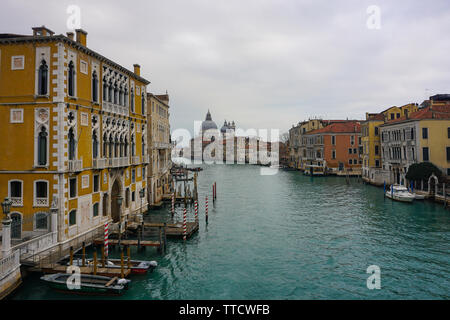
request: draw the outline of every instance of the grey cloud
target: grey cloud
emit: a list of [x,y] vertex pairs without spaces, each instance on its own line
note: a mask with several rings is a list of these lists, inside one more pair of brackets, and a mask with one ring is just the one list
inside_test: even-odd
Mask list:
[[[333,118],[363,118],[366,111],[377,112],[389,106],[421,101],[429,95],[440,92],[447,92],[450,81],[448,55],[450,43],[450,4],[443,0],[430,3],[419,1],[267,1],[130,1],[124,2],[102,1],[8,1],[3,1],[0,22],[1,32],[29,33],[32,26],[45,24],[57,33],[66,33],[66,7],[71,4],[79,5],[82,12],[82,27],[88,31],[88,46],[132,70],[132,63],[141,63],[142,75],[151,81],[150,90],[156,93],[168,91],[171,97],[172,129],[184,127],[193,131],[193,121],[203,119],[208,108],[219,127],[224,119],[236,121],[242,128],[280,128],[283,132],[298,121],[314,116]],[[381,30],[370,30],[366,28],[367,7],[374,4],[381,8]]]

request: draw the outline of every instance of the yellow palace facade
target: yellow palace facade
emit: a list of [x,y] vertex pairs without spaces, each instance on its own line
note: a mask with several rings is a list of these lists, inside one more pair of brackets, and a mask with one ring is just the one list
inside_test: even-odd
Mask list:
[[380,131],[380,125],[400,118],[408,115],[418,110],[418,105],[415,103],[411,103],[400,107],[394,106],[387,109],[379,113],[366,113],[366,120],[361,123],[361,127],[363,152],[362,177],[364,181],[377,185],[381,185],[384,183],[385,179],[382,172],[382,151],[380,139],[381,134]]
[[[31,238],[41,231],[52,230],[57,236],[57,242],[63,243],[103,226],[106,221],[115,224],[126,222],[129,216],[147,207],[146,174],[148,161],[147,146],[146,87],[150,82],[140,76],[140,66],[135,64],[133,72],[87,48],[87,33],[80,29],[66,35],[56,35],[44,26],[33,29],[33,35],[0,34],[0,133],[3,138],[0,144],[0,198],[9,197],[13,202],[10,215],[13,222],[11,232],[11,240]],[[57,220],[48,219],[50,208],[57,209]],[[140,198],[141,189],[144,195]]]

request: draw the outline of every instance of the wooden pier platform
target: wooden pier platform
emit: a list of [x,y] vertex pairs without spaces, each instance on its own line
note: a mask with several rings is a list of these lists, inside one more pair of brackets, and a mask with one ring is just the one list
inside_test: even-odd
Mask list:
[[[181,223],[175,224],[171,223],[167,223],[166,226],[166,235],[167,237],[176,238],[183,238],[183,224]],[[198,221],[196,222],[187,222],[186,225],[186,237],[189,238],[199,230],[199,225]],[[155,228],[164,227],[164,223],[150,223],[146,222],[145,224],[144,222],[144,228]]]
[[[145,247],[148,246],[154,247],[158,247],[162,246],[160,241],[140,240],[140,245]],[[123,239],[120,241],[121,245],[128,246],[138,246],[138,240],[135,240]],[[118,245],[119,243],[118,239],[108,239],[109,246],[110,245]],[[94,244],[99,245],[103,245],[104,243],[104,239],[99,238],[94,240]]]
[[[114,277],[121,277],[121,269],[117,268],[97,267],[97,271],[96,274],[101,276]],[[43,273],[66,273],[66,271],[68,266],[60,265],[53,265],[44,265],[40,268]],[[94,270],[93,266],[89,266],[81,267],[80,265],[80,274],[87,274],[94,275]],[[125,263],[124,270],[124,276],[126,277],[131,274],[131,269],[127,269],[127,262],[125,258],[124,263]]]

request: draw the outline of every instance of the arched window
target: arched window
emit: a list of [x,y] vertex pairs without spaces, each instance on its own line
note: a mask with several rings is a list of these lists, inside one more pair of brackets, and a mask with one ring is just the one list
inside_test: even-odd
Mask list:
[[124,148],[124,157],[127,157],[128,155],[128,142],[127,137],[125,137]]
[[117,104],[118,102],[118,88],[116,83],[114,86],[114,104]]
[[71,226],[76,225],[77,221],[76,223],[76,210],[73,210],[69,212],[69,226]]
[[38,152],[37,156],[38,160],[38,165],[46,165],[47,163],[47,138],[48,134],[45,127],[42,127],[40,133],[39,131],[38,139],[37,152]]
[[109,83],[109,98],[108,100],[109,102],[113,102],[113,88],[111,80]]
[[45,60],[42,60],[41,64],[39,68],[38,75],[38,94],[41,95],[46,95],[48,91],[47,85],[48,83],[48,67]]
[[99,214],[99,204],[98,202],[94,204],[93,207],[93,217],[97,217]]
[[93,146],[93,157],[95,160],[98,156],[98,140],[96,131],[94,129],[93,134],[92,140]]
[[128,93],[128,89],[125,89],[124,94],[124,104],[127,108],[128,106],[129,101],[128,103],[129,96]]
[[106,158],[107,156],[107,148],[108,142],[106,132],[103,137],[103,157]]
[[21,239],[22,225],[22,216],[21,214],[17,212],[14,212],[10,214],[10,217],[12,221],[11,224],[11,238],[14,239]]
[[38,230],[48,230],[48,214],[44,212],[38,212],[34,214],[35,225],[35,229]]
[[144,91],[141,96],[141,110],[142,114],[145,114],[145,96]]
[[131,138],[131,156],[135,156],[135,144],[134,135],[132,135]]
[[135,108],[135,99],[134,90],[132,87],[131,92],[131,100],[130,104],[131,108],[131,112],[133,112],[134,114]]
[[114,141],[112,136],[111,134],[109,141],[109,158],[112,158],[113,157],[113,153]]
[[70,61],[68,69],[68,95],[71,96],[75,96],[75,70],[74,66],[73,61]]
[[98,102],[98,80],[97,73],[95,70],[92,75],[92,96],[93,102]]
[[48,206],[48,181],[35,181],[35,185],[34,189],[35,191],[34,204],[36,206]]
[[124,157],[123,148],[123,136],[120,137],[120,143],[119,141],[120,147],[119,149],[120,153],[120,157]]
[[119,91],[119,105],[124,105],[123,100],[123,96],[124,98],[123,93],[122,86],[120,86]]
[[69,150],[69,160],[75,160],[75,138],[73,130],[73,128],[72,127],[69,131],[68,135],[69,145],[68,144]]
[[144,133],[142,136],[142,143],[141,141],[142,145],[141,145],[142,147],[142,154],[144,157],[145,153],[145,142]]
[[114,156],[117,158],[119,155],[118,149],[119,147],[119,142],[117,136],[116,136],[114,140]]
[[109,91],[107,82],[105,78],[103,80],[103,99],[104,101],[108,101],[108,91]]

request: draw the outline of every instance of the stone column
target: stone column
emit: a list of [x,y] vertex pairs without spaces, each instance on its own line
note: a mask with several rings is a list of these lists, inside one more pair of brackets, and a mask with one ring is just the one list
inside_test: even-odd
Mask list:
[[6,257],[10,254],[11,248],[11,220],[8,215],[8,217],[5,217],[2,221],[2,258]]

